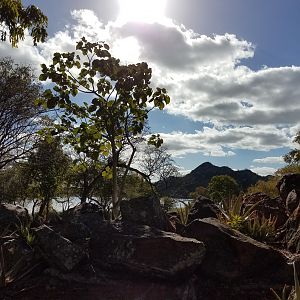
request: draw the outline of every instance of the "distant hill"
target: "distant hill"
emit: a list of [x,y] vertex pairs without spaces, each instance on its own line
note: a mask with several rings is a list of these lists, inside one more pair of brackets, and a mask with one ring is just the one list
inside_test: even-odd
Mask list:
[[157,182],[155,185],[161,195],[165,196],[169,196],[179,198],[189,198],[189,193],[195,191],[196,187],[201,186],[206,187],[210,181],[212,177],[219,175],[228,175],[234,178],[244,191],[245,190],[252,185],[256,184],[260,180],[266,180],[267,177],[261,176],[249,170],[243,170],[235,171],[230,168],[225,166],[221,167],[216,166],[208,162],[205,162],[193,170],[188,174],[182,177],[169,177],[165,182],[161,181]]

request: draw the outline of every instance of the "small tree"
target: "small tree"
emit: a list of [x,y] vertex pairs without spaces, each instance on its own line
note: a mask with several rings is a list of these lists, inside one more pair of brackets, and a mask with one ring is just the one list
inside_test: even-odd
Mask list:
[[32,139],[38,127],[38,120],[41,112],[34,104],[35,99],[39,97],[40,93],[40,87],[35,81],[32,69],[28,66],[15,65],[12,60],[8,58],[0,59],[0,169],[12,162],[25,156],[30,151],[32,144]]
[[215,201],[219,203],[224,200],[228,200],[234,196],[238,195],[239,191],[239,187],[236,181],[231,176],[225,175],[221,175],[217,176],[214,176],[210,181],[207,188],[209,196]]
[[7,31],[9,35],[9,40],[13,47],[17,47],[19,41],[24,40],[25,34],[25,29],[29,30],[30,34],[33,39],[34,46],[39,42],[44,42],[47,36],[46,27],[47,29],[48,20],[46,16],[42,13],[40,9],[33,5],[26,7],[22,6],[22,1],[18,0],[0,0],[0,29],[1,41],[5,41],[7,38]]
[[[291,150],[289,153],[284,156],[284,159],[286,163],[291,164],[300,164],[300,148],[298,148]],[[299,131],[294,139],[294,142],[299,144],[300,147],[300,131]]]
[[41,202],[39,211],[39,215],[43,216],[48,214],[51,202],[58,192],[59,184],[63,181],[65,173],[68,168],[69,163],[69,159],[63,151],[58,138],[49,140],[44,138],[38,142],[36,146],[36,150],[31,153],[28,160],[28,169],[29,175],[31,179],[31,184],[35,186],[37,191],[39,195],[37,197],[41,199]]
[[[90,43],[84,37],[76,46],[77,52],[61,53],[54,53],[53,62],[49,67],[42,65],[42,73],[39,80],[50,79],[54,84],[53,90],[48,89],[44,93],[44,103],[49,108],[57,108],[61,110],[60,123],[51,134],[64,133],[64,141],[73,146],[78,153],[84,153],[95,161],[104,158],[108,159],[107,165],[101,174],[108,178],[112,178],[113,192],[112,199],[115,217],[118,213],[119,199],[136,150],[134,141],[142,132],[150,110],[156,107],[162,110],[170,100],[165,89],[156,88],[154,92],[150,86],[150,81],[152,74],[151,70],[146,63],[142,63],[126,65],[121,65],[119,60],[111,56],[108,45],[104,43]],[[121,153],[127,148],[130,152],[129,158],[125,165],[122,181],[118,182],[118,174],[117,170]],[[89,102],[79,101],[74,102],[73,97],[86,94],[90,98]],[[158,146],[163,142],[158,136],[152,136],[149,142]]]

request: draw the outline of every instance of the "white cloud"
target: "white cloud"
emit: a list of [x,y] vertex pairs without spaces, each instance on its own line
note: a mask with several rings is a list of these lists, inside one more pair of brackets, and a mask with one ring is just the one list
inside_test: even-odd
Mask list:
[[256,159],[253,160],[254,163],[265,164],[280,164],[284,163],[284,160],[282,156],[278,156],[280,157],[267,157]]
[[250,170],[253,172],[258,174],[262,176],[273,175],[276,171],[277,169],[269,167],[256,167],[252,166],[251,165]]
[[92,11],[83,9],[72,11],[73,24],[68,24],[38,47],[32,47],[32,39],[26,38],[17,49],[12,49],[8,43],[0,43],[1,56],[9,55],[19,60],[31,63],[38,69],[40,63],[49,62],[54,52],[60,51],[74,51],[75,43],[83,36],[94,41],[105,41],[110,44],[112,53],[124,62],[128,63],[146,60],[153,69],[153,84],[166,87],[171,97],[171,103],[167,108],[168,113],[184,116],[196,121],[205,121],[215,125],[192,133],[176,132],[161,134],[172,154],[178,157],[190,153],[201,153],[212,156],[233,156],[236,149],[244,149],[266,151],[278,148],[291,146],[291,139],[300,128],[299,116],[300,112],[300,66],[270,68],[266,67],[256,72],[242,64],[244,59],[251,59],[254,55],[255,49],[251,42],[239,38],[232,34],[210,36],[200,35],[172,22],[147,24],[128,23],[122,25],[112,22],[103,24]]
[[[164,140],[164,144],[172,155],[177,157],[191,153],[201,153],[208,156],[230,156],[235,155],[235,149],[243,149],[263,151],[268,151],[274,149],[279,148],[283,145],[289,146],[291,141],[286,135],[284,131],[271,126],[267,127],[267,132],[265,126],[249,127],[243,127],[219,128],[215,126],[214,128],[204,127],[202,131],[196,131],[193,133],[173,132],[169,133],[160,133],[160,134]],[[231,149],[225,151],[224,148]]]

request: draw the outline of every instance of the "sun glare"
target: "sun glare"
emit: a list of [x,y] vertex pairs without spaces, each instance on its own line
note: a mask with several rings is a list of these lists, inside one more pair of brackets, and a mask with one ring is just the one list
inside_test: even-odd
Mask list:
[[166,2],[166,0],[119,0],[119,4],[120,12],[118,18],[120,22],[124,23],[132,21],[137,22],[144,22],[149,23],[160,22],[164,20],[165,16],[164,17]]

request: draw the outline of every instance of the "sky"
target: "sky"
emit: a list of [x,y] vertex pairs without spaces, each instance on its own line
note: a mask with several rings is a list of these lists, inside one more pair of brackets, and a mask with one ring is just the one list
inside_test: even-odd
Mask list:
[[248,169],[262,175],[272,174],[276,169],[284,166],[282,156],[295,146],[292,141],[300,127],[300,35],[299,31],[300,19],[300,2],[296,0],[156,0],[87,0],[83,1],[71,0],[32,1],[26,0],[23,5],[35,4],[49,17],[48,36],[46,43],[33,47],[31,40],[26,38],[17,49],[12,49],[8,43],[0,43],[0,56],[10,56],[19,61],[32,64],[38,73],[40,63],[49,63],[54,52],[73,51],[77,41],[83,36],[90,40],[107,42],[111,47],[112,54],[125,63],[147,62],[153,71],[152,85],[166,88],[171,98],[171,102],[164,111],[152,111],[149,117],[149,124],[153,133],[160,133],[168,150],[183,173],[188,172],[204,162],[208,161],[219,166],[225,165],[237,170]]

